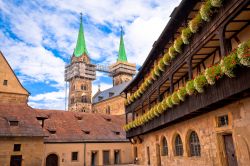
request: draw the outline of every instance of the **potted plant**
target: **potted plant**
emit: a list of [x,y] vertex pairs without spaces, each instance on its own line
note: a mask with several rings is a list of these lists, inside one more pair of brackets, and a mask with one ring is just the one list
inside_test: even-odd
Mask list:
[[186,90],[189,95],[191,95],[195,92],[194,81],[195,80],[191,80],[187,82],[186,85]]
[[245,66],[246,66],[250,67],[250,40],[247,41],[240,44],[237,50],[237,55],[241,64]]
[[192,35],[192,32],[190,28],[188,27],[184,29],[183,29],[181,34],[181,38],[184,44],[189,44],[189,41]]
[[173,59],[176,57],[177,53],[174,47],[172,46],[171,46],[168,51],[170,52],[168,52],[172,60]]
[[182,53],[182,47],[184,43],[183,42],[182,38],[180,37],[178,37],[174,42],[174,48],[176,52],[181,53]]
[[171,60],[171,58],[169,54],[167,53],[169,52],[165,53],[163,57],[163,61],[165,65],[169,65]]
[[230,53],[231,54],[227,56],[222,59],[220,63],[221,69],[223,73],[229,77],[234,77],[235,75],[233,71],[237,66],[238,60],[236,51],[234,51]]
[[215,81],[222,77],[223,74],[222,73],[221,66],[219,65],[215,65],[211,67],[210,67],[205,70],[205,76],[208,83],[208,84],[213,85],[215,84]]
[[171,99],[173,104],[178,105],[180,102],[180,100],[178,96],[177,91],[175,92],[171,95]]
[[158,65],[159,70],[163,72],[164,70],[165,72],[165,65],[163,61],[163,58],[159,60]]
[[204,21],[209,22],[213,13],[211,2],[210,0],[207,1],[202,5],[200,9],[200,13],[201,17]]
[[206,78],[203,74],[199,75],[194,79],[194,86],[196,90],[200,93],[204,92],[204,87],[208,84]]
[[181,87],[177,92],[178,98],[182,101],[184,101],[187,94],[186,88],[185,87]]
[[173,104],[172,102],[171,95],[167,97],[167,101],[166,102],[168,106],[168,108],[172,108]]
[[222,6],[223,0],[211,0],[211,4],[213,7],[217,7],[217,8]]
[[201,25],[202,25],[202,18],[200,13],[199,13],[189,22],[188,26],[190,29],[190,30],[192,33],[196,33]]

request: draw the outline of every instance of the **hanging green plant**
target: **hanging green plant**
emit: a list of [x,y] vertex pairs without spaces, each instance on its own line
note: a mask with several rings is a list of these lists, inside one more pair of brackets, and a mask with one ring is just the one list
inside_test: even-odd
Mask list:
[[210,0],[207,1],[202,5],[200,9],[200,13],[201,17],[204,21],[209,22],[213,13],[211,2]]
[[160,114],[157,109],[157,107],[155,107],[153,108],[154,116],[155,118],[157,115],[157,118]]
[[169,65],[171,60],[171,58],[169,54],[167,53],[165,53],[163,57],[163,61],[165,65]]
[[177,92],[178,98],[182,101],[184,101],[187,94],[186,88],[185,87],[181,87]]
[[195,81],[191,80],[187,82],[186,85],[186,90],[189,95],[192,95],[195,91],[194,82]]
[[202,74],[200,75],[198,75],[194,80],[194,86],[196,90],[200,93],[203,93],[204,92],[204,88],[208,83],[205,76]]
[[173,105],[172,101],[171,96],[168,96],[167,98],[167,102],[166,100],[168,107],[169,108],[171,108]]
[[245,42],[244,42],[238,46],[237,53],[237,57],[238,55],[239,60],[242,65],[250,67],[250,40],[249,40]]
[[208,83],[208,84],[213,85],[215,84],[215,81],[222,77],[223,74],[222,73],[221,66],[220,65],[217,65],[210,67],[205,70],[205,76]]
[[198,13],[189,23],[188,25],[192,33],[196,33],[202,24],[202,18],[200,13]]
[[152,79],[153,78],[149,77],[145,80],[149,83],[147,84],[152,84],[153,82],[152,83]]
[[181,53],[182,53],[182,47],[184,43],[183,42],[182,38],[181,37],[177,38],[174,42],[174,48],[176,52]]
[[175,92],[171,95],[171,99],[173,104],[178,105],[180,102],[180,100],[178,96],[177,91]]
[[164,70],[165,72],[165,65],[163,61],[163,57],[162,59],[160,59],[159,63],[158,61],[158,66],[159,70],[163,72]]
[[157,108],[160,114],[161,113],[162,114],[165,110],[163,106],[163,102],[162,102],[158,104]]
[[160,70],[157,66],[157,64],[154,68],[154,73],[156,76],[160,76]]
[[187,28],[183,29],[181,34],[181,38],[184,44],[189,44],[189,41],[192,35],[192,32],[188,26]]
[[162,101],[162,106],[163,110],[165,110],[169,107],[168,106],[166,98]]
[[174,47],[172,45],[169,49],[169,52],[168,52],[172,60],[173,59],[176,57],[177,53]]
[[211,0],[211,4],[213,7],[217,7],[217,8],[222,6],[222,4],[223,0]]
[[238,60],[236,51],[233,52],[229,55],[223,58],[220,63],[221,69],[223,73],[229,77],[235,77],[234,71],[233,71],[237,66]]

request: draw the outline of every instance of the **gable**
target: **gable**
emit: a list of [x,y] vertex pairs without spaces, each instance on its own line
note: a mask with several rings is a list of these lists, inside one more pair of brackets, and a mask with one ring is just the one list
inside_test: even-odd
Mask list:
[[[22,85],[16,76],[14,72],[5,58],[2,53],[1,51],[0,53],[0,94],[1,92],[6,93],[13,93],[18,94],[29,95],[29,93]],[[6,84],[8,85],[3,85]]]

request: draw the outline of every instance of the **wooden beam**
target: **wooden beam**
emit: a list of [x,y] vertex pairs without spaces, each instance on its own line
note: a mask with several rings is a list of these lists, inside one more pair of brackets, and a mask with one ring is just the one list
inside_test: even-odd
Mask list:
[[192,71],[193,73],[192,69],[193,71],[192,66],[192,57],[188,59],[186,63],[188,64],[188,76],[189,80],[192,80],[193,76],[193,75]]

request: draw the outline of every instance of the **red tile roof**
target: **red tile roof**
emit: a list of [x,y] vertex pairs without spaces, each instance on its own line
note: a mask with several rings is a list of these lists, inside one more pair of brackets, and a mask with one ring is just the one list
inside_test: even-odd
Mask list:
[[[44,134],[41,126],[38,122],[36,118],[36,115],[33,109],[26,104],[18,104],[14,105],[6,104],[0,104],[0,137],[3,136],[44,136]],[[10,126],[10,121],[18,121],[18,126]]]
[[[122,128],[125,122],[125,117],[123,116],[107,115],[87,113],[70,112],[66,111],[52,110],[42,110],[36,109],[35,111],[38,117],[47,117],[49,118],[44,120],[44,125],[43,129],[45,133],[49,137],[45,137],[45,142],[111,142],[116,141],[122,142],[127,141],[125,133]],[[55,133],[52,132],[55,131]]]

